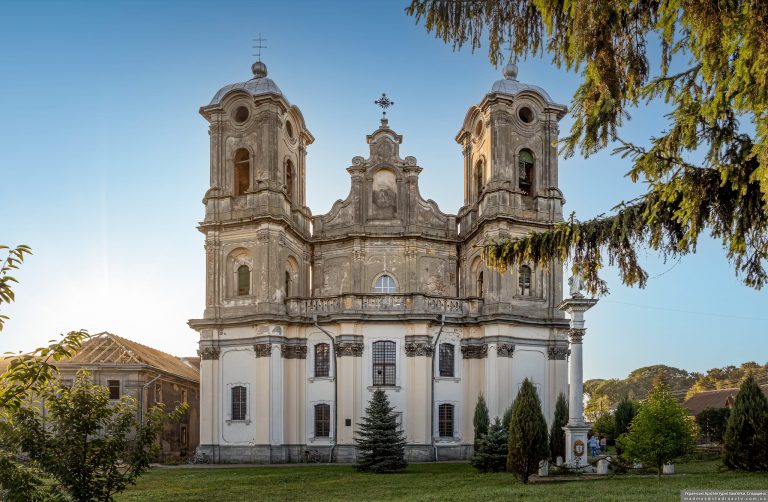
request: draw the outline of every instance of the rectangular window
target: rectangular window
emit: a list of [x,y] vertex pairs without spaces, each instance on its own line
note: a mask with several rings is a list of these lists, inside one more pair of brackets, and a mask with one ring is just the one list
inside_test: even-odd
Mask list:
[[120,380],[107,380],[107,385],[109,392],[109,400],[119,400],[121,395]]
[[454,406],[450,404],[441,404],[439,407],[438,428],[440,437],[454,437]]
[[325,343],[320,343],[315,345],[314,352],[314,377],[329,377],[330,355],[329,344]]
[[154,401],[156,404],[162,402],[162,385],[160,382],[156,382],[154,388]]
[[182,389],[181,392],[181,402],[183,403],[187,403],[188,401],[187,391],[186,389]]
[[454,377],[454,345],[447,343],[440,344],[439,357],[439,368],[441,377]]
[[392,341],[379,341],[372,344],[373,382],[373,386],[392,386],[396,385],[396,344]]
[[314,422],[315,426],[315,437],[330,437],[330,405],[326,404],[318,404],[314,406],[315,412]]
[[231,419],[235,421],[244,421],[246,418],[247,402],[246,400],[247,396],[246,387],[239,385],[231,387]]
[[186,447],[188,443],[188,433],[187,426],[185,425],[181,425],[180,428],[180,443],[181,447]]

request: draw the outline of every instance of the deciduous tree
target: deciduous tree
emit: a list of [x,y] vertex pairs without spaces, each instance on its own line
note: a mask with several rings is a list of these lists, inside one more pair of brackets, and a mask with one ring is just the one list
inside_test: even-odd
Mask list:
[[662,474],[663,466],[691,452],[694,448],[697,435],[697,428],[694,421],[671,394],[667,385],[660,379],[640,408],[629,427],[629,431],[618,438],[617,443],[623,452],[622,456],[630,462],[639,461],[646,466],[656,469],[658,476]]

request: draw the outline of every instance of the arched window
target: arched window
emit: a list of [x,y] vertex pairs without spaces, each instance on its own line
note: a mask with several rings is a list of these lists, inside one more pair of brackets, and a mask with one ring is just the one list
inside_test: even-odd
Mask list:
[[241,385],[231,387],[231,420],[236,421],[242,421],[246,420],[247,404],[247,388]]
[[454,345],[449,343],[441,343],[439,349],[439,373],[441,377],[454,377]]
[[292,162],[290,159],[286,161],[285,172],[285,179],[286,191],[288,199],[292,203],[294,202],[293,198],[294,194],[294,167]]
[[395,281],[391,276],[385,274],[378,277],[375,283],[373,290],[376,293],[394,293],[398,290]]
[[450,404],[441,404],[438,408],[438,428],[440,437],[454,437],[454,405]]
[[284,283],[286,297],[287,297],[291,296],[292,292],[292,279],[290,271],[285,270],[285,285]]
[[531,268],[525,265],[520,267],[518,274],[518,291],[519,295],[526,296],[531,296],[531,287],[532,275]]
[[240,265],[237,270],[237,296],[246,296],[250,294],[250,268],[246,265]]
[[483,271],[480,271],[477,276],[476,287],[476,293],[478,297],[482,298],[484,294],[484,286]]
[[396,385],[396,344],[392,341],[379,341],[372,344],[373,386],[392,386]]
[[519,189],[528,195],[532,194],[534,171],[534,158],[532,152],[526,149],[522,149],[519,154],[518,164],[519,168]]
[[235,195],[237,196],[245,194],[250,189],[250,156],[248,150],[240,147],[235,153],[234,160],[234,187]]
[[330,361],[330,355],[329,344],[325,343],[319,343],[314,346],[314,377],[329,377]]
[[323,403],[314,406],[314,436],[317,438],[330,436],[330,424],[331,420],[330,413],[330,405]]
[[485,173],[485,169],[483,160],[479,160],[476,165],[475,172],[475,187],[476,199],[479,200],[481,194],[484,186]]

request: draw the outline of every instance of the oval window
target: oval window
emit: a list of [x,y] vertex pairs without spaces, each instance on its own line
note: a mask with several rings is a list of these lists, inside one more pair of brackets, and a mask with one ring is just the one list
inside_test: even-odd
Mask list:
[[521,107],[518,112],[518,115],[521,121],[527,124],[530,123],[534,120],[534,114],[532,110],[528,107]]
[[239,106],[234,112],[234,119],[236,123],[241,124],[248,120],[250,113],[247,107],[243,106]]

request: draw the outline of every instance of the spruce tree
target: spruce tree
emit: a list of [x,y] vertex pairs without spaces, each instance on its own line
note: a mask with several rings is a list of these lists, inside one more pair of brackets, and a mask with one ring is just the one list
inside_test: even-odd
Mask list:
[[549,439],[549,456],[551,461],[555,462],[557,457],[565,458],[565,433],[563,428],[567,423],[569,419],[569,408],[568,403],[564,394],[560,393],[557,400]]
[[478,441],[478,445],[471,460],[471,464],[477,469],[482,472],[497,472],[504,471],[506,465],[508,434],[498,417],[496,417],[493,424],[491,424],[487,432]]
[[358,425],[359,429],[358,436],[355,440],[357,444],[357,462],[354,468],[359,471],[367,471],[379,473],[401,470],[408,466],[404,457],[406,442],[402,432],[398,427],[396,415],[384,391],[376,388],[366,410],[366,415]]
[[490,422],[488,409],[484,397],[481,392],[476,405],[473,419],[474,433],[474,447],[477,451],[479,441],[488,431]]
[[523,483],[527,483],[530,475],[536,472],[541,461],[546,459],[548,455],[548,440],[547,425],[541,409],[541,404],[534,385],[526,378],[523,382],[514,404],[509,429],[507,464],[507,470],[516,474]]
[[755,471],[763,471],[768,470],[768,401],[751,373],[743,381],[736,396],[727,425],[723,447],[723,462],[727,468],[734,470]]

